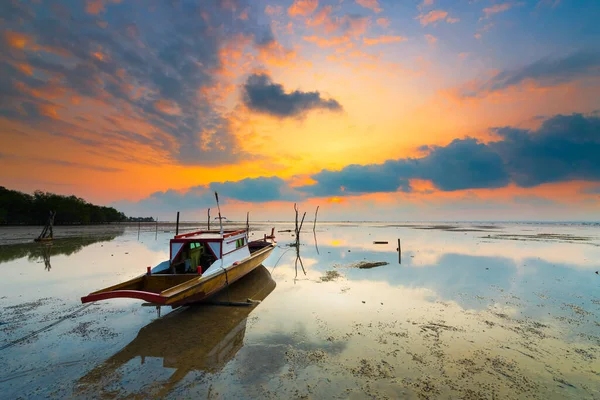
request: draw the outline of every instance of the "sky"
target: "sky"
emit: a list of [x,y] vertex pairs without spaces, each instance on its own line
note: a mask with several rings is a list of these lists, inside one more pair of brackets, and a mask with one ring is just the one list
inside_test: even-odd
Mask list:
[[389,1],[385,0],[289,0],[283,1],[217,0],[5,0],[0,3],[0,186],[27,192],[38,190],[79,196],[93,203],[113,206],[131,216],[150,216],[172,221],[179,210],[183,220],[205,219],[207,207],[215,208],[214,191],[219,193],[223,214],[231,220],[244,220],[248,211],[254,220],[291,220],[294,202],[312,218],[317,205],[321,220],[427,221],[432,220],[600,220],[600,25],[598,0],[546,0],[524,1],[462,0]]

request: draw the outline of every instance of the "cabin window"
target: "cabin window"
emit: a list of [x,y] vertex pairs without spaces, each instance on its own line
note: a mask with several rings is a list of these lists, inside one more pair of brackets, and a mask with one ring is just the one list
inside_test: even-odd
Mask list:
[[207,248],[206,244],[198,242],[189,242],[182,250],[172,263],[172,269],[173,273],[196,273],[199,267],[201,267],[202,272],[206,271],[217,258]]
[[245,244],[245,239],[243,238],[236,240],[236,249],[244,246]]

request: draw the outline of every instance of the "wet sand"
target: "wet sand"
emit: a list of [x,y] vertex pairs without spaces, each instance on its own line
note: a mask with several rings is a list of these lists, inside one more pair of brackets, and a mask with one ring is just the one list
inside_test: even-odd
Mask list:
[[[297,263],[292,233],[277,233],[279,246],[261,268],[220,294],[222,300],[241,301],[251,298],[263,301],[250,307],[197,306],[175,310],[163,309],[160,319],[153,307],[141,307],[141,302],[123,299],[100,302],[83,309],[77,299],[91,291],[133,277],[166,258],[169,233],[147,229],[138,238],[137,225],[109,232],[94,228],[72,231],[45,255],[43,244],[0,245],[0,265],[6,278],[0,284],[0,348],[0,360],[5,367],[0,374],[0,391],[8,398],[265,398],[564,399],[600,399],[600,277],[593,272],[600,269],[600,226],[509,224],[466,224],[440,225],[324,224],[302,233],[299,252],[306,274]],[[260,237],[276,225],[276,231],[290,229],[286,224],[255,224],[252,237]],[[388,262],[370,269],[352,267],[371,262]],[[402,264],[398,264],[397,237],[402,239]],[[521,236],[525,240],[508,240],[504,238]],[[11,236],[0,228],[0,237]]]

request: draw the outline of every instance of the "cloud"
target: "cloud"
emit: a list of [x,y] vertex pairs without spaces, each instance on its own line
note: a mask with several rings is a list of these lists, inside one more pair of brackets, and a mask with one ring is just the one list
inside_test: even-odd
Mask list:
[[434,2],[434,0],[423,0],[423,2],[416,7],[420,10],[421,10],[426,7],[432,6]]
[[209,186],[212,191],[216,191],[229,198],[246,202],[260,202],[277,201],[294,200],[299,198],[298,194],[293,192],[284,180],[278,177],[259,177],[257,178],[248,178],[238,181],[228,181],[221,183],[211,183]]
[[390,25],[390,20],[387,18],[385,18],[381,17],[383,18],[378,18],[376,21],[376,23],[380,26],[384,28],[388,28]]
[[415,18],[420,21],[420,22],[422,26],[425,26],[434,23],[438,21],[443,20],[448,16],[448,12],[441,10],[433,10],[425,14],[421,14]]
[[405,191],[410,191],[410,186],[407,178],[402,176],[409,176],[413,174],[413,170],[415,166],[413,161],[391,160],[382,164],[362,165],[350,165],[345,167],[339,171],[324,170],[310,177],[318,183],[311,185],[302,186],[297,188],[299,191],[308,193],[313,196],[334,196],[381,192],[395,192],[399,189]]
[[489,7],[487,7],[482,10],[484,14],[484,16],[480,19],[488,19],[493,15],[495,14],[504,12],[516,6],[520,6],[524,3],[515,3],[505,2],[507,3],[503,3],[495,4]]
[[588,187],[582,190],[581,193],[588,194],[596,194],[600,195],[600,185],[598,186],[594,186]]
[[[427,180],[438,190],[447,192],[486,188],[501,188],[513,184],[522,187],[530,187],[545,183],[581,180],[600,182],[600,157],[600,118],[575,114],[567,116],[558,115],[546,120],[538,130],[521,130],[509,127],[493,129],[500,139],[489,143],[483,143],[474,138],[456,139],[445,146],[420,146],[419,150],[427,154],[418,158],[404,158],[366,165],[349,165],[337,171],[323,170],[310,176],[310,184],[299,186],[278,177],[249,178],[238,181],[215,182],[190,188],[184,191],[169,190],[157,192],[138,202],[122,202],[116,204],[124,211],[157,210],[174,211],[214,207],[213,191],[217,190],[225,202],[229,200],[262,203],[272,201],[298,201],[311,197],[340,197],[382,192],[386,193],[405,192],[426,193],[411,187],[411,180]],[[514,203],[536,206],[556,205],[549,199],[528,195],[518,195],[513,198]],[[600,194],[600,186],[591,186],[583,192],[590,194]],[[465,198],[477,198],[476,194],[467,191]],[[462,207],[469,207],[461,201]]]
[[481,188],[497,188],[506,186],[510,181],[509,176],[504,167],[501,157],[484,144],[475,139],[468,138],[466,139],[456,139],[446,146],[442,147],[433,147],[431,152],[419,161],[419,167],[416,178],[430,180],[439,190],[448,191]]
[[536,8],[537,8],[545,6],[549,6],[549,7],[553,8],[557,7],[560,3],[560,0],[541,0],[537,3]]
[[304,92],[297,90],[292,92],[286,93],[282,85],[272,82],[271,78],[264,74],[254,74],[249,76],[246,82],[243,86],[243,100],[245,105],[251,110],[271,115],[280,118],[300,116],[311,110],[322,109],[333,111],[342,111],[342,106],[334,99],[323,99],[318,91],[312,92]]
[[382,44],[397,43],[402,42],[407,40],[407,38],[400,36],[395,36],[384,35],[374,38],[363,38],[363,43],[368,46]]
[[329,5],[328,6],[322,7],[310,18],[306,20],[306,25],[313,27],[317,26],[321,26],[325,24],[331,24],[332,22],[331,15],[333,11],[333,7]]
[[357,4],[358,4],[363,7],[371,10],[375,12],[375,13],[379,13],[384,10],[379,6],[379,4],[378,0],[355,0]]
[[438,39],[434,36],[430,34],[426,34],[425,37],[429,44],[433,44],[432,45],[436,43]]
[[318,0],[294,0],[293,4],[288,8],[288,12],[289,16],[293,17],[302,16],[308,16],[316,10],[318,6]]
[[458,18],[448,17],[446,20],[446,22],[452,24],[460,22],[460,19]]
[[283,9],[282,6],[279,5],[275,6],[267,5],[265,8],[265,14],[271,16],[280,15],[283,13]]
[[500,91],[510,87],[517,86],[527,81],[532,81],[541,86],[554,86],[587,77],[593,76],[595,77],[600,76],[600,52],[590,51],[578,51],[559,58],[543,58],[531,64],[509,70],[501,71],[489,80],[482,82],[476,82],[475,87],[459,89],[459,97],[482,97],[494,92]]
[[158,210],[169,212],[192,210],[216,207],[214,192],[218,191],[221,203],[225,204],[236,201],[261,203],[272,201],[298,201],[303,199],[305,195],[294,190],[283,180],[277,177],[260,177],[256,178],[248,178],[238,181],[212,182],[206,185],[200,185],[188,188],[180,191],[171,189],[156,192],[143,199],[134,202],[126,201],[114,202],[114,206],[127,213],[154,212]]
[[420,146],[419,151],[429,152],[424,157],[389,160],[381,164],[362,165],[350,165],[338,171],[324,170],[311,176],[315,184],[301,186],[296,189],[314,196],[328,196],[380,192],[411,191],[410,179],[428,180],[440,191],[452,191],[483,188],[499,188],[507,186],[512,182],[521,187],[531,187],[547,183],[575,180],[600,181],[600,117],[573,114],[568,116],[558,115],[546,120],[538,130],[524,130],[508,127],[491,130],[501,139],[486,144],[472,138],[456,139],[446,146]]
[[[223,49],[231,42],[243,38],[247,46],[278,51],[270,26],[259,22],[264,10],[254,1],[238,0],[230,6],[216,2],[156,2],[151,5],[114,1],[92,2],[74,2],[69,9],[57,7],[51,2],[30,3],[18,2],[3,2],[0,9],[3,16],[4,39],[0,43],[3,56],[0,62],[0,112],[4,117],[42,133],[55,132],[73,140],[80,134],[97,145],[87,149],[112,154],[112,148],[121,143],[134,147],[127,137],[120,137],[119,128],[109,132],[89,122],[81,125],[78,113],[93,106],[96,115],[107,114],[121,115],[132,123],[142,120],[155,140],[154,145],[137,143],[148,148],[137,153],[154,153],[176,163],[213,165],[234,163],[250,156],[243,152],[229,123],[229,115],[215,100],[215,92],[224,76]],[[232,18],[232,12],[238,13],[240,18]],[[69,103],[76,98],[80,105]],[[105,140],[109,134],[114,140]]]
[[65,167],[103,172],[121,172],[122,170],[118,168],[96,165],[63,160],[36,157],[32,159],[28,157],[19,156],[0,153],[0,159],[11,161],[24,161],[28,163]]
[[493,129],[494,133],[502,139],[489,144],[489,148],[501,156],[512,179],[520,187],[532,187],[545,183],[575,180],[583,180],[596,181],[600,180],[600,118],[578,114],[568,116],[558,115],[544,121],[540,128],[535,131],[506,127]]
[[297,189],[315,196],[324,196],[381,192],[394,192],[398,190],[409,192],[412,190],[409,183],[409,179],[423,179],[431,181],[439,190],[450,191],[479,188],[493,188],[506,186],[509,182],[509,177],[504,168],[501,158],[484,144],[470,138],[468,139],[457,139],[445,147],[426,147],[430,154],[418,159],[409,159],[389,160],[382,164],[376,164],[363,166],[357,165],[351,165],[344,168],[340,171],[331,171],[325,170],[311,177],[317,184],[301,186]]
[[336,36],[328,38],[321,37],[313,35],[314,36],[306,36],[302,38],[308,42],[317,44],[320,47],[324,48],[336,46],[350,42],[350,37],[346,36]]

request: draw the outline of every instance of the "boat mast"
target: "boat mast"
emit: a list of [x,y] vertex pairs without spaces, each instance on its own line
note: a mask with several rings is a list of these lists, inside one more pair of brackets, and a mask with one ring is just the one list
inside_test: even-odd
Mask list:
[[221,216],[220,208],[218,196],[218,194],[215,190],[215,195],[218,208],[219,219],[220,225],[220,234],[223,235],[222,217]]

